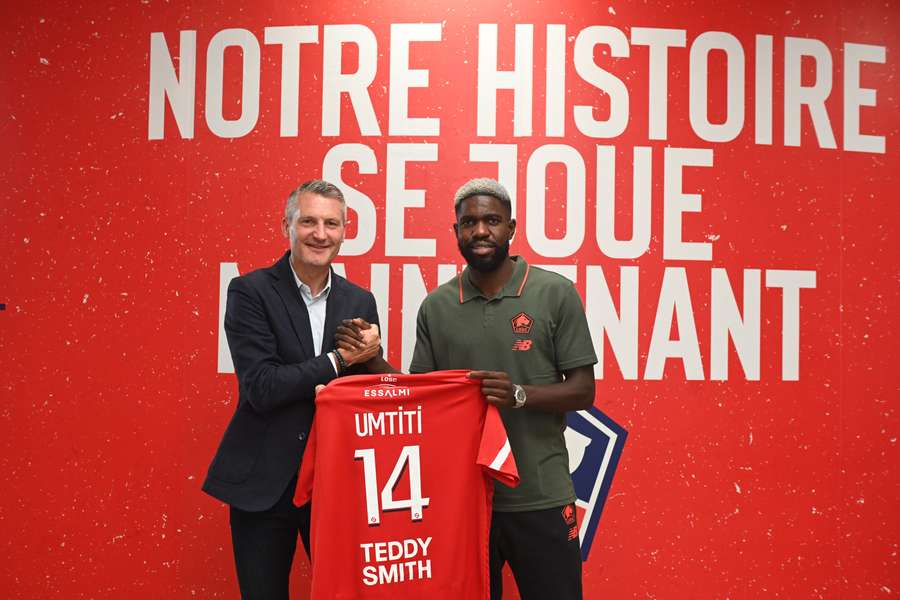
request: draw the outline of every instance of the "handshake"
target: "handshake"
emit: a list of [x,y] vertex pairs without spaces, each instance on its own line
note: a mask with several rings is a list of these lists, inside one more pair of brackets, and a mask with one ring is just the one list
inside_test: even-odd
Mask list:
[[335,335],[335,352],[340,355],[342,365],[347,367],[368,362],[378,356],[381,348],[380,336],[378,326],[360,318],[353,319],[345,319],[337,328]]

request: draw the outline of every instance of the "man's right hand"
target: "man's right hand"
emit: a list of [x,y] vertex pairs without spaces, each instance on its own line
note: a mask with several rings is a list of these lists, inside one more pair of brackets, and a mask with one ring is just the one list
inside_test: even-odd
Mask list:
[[515,406],[514,387],[507,372],[493,371],[472,371],[467,375],[471,379],[477,379],[481,380],[481,390],[487,402],[499,408],[511,408]]
[[381,345],[379,330],[377,325],[371,324],[361,318],[345,319],[338,327],[335,335],[336,351],[340,353],[348,366],[355,364],[367,362],[378,355]]

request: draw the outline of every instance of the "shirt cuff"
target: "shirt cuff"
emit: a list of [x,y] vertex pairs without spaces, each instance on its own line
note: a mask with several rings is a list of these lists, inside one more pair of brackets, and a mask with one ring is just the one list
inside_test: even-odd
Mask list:
[[333,352],[329,352],[328,351],[327,356],[333,368],[335,375],[338,376],[339,374],[338,367]]

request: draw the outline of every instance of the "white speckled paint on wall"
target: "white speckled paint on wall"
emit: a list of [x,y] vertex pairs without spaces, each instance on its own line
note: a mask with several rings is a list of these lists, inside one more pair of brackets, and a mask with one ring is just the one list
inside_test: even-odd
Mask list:
[[[285,196],[300,181],[321,175],[324,158],[338,144],[361,144],[374,159],[371,168],[348,163],[340,172],[345,184],[372,199],[372,218],[351,211],[348,238],[374,226],[374,244],[363,255],[340,258],[351,280],[385,291],[389,358],[398,365],[404,356],[404,265],[418,265],[426,289],[436,286],[438,264],[460,264],[452,232],[451,194],[467,177],[497,174],[497,163],[470,161],[470,144],[515,145],[518,235],[512,250],[536,264],[574,265],[579,293],[596,307],[603,290],[587,283],[600,266],[617,308],[622,267],[638,267],[636,376],[623,375],[622,360],[597,333],[605,364],[595,404],[630,432],[584,576],[586,598],[889,598],[900,590],[898,501],[897,328],[897,219],[900,9],[891,2],[689,3],[642,2],[262,3],[247,6],[144,0],[130,3],[42,2],[1,8],[5,45],[0,60],[3,155],[0,345],[3,355],[0,467],[7,475],[0,505],[0,588],[5,598],[238,598],[225,508],[200,492],[201,481],[236,400],[235,378],[217,370],[220,263],[235,262],[242,273],[272,263],[286,246],[278,227]],[[691,46],[706,31],[729,32],[744,50],[744,125],[733,140],[718,143],[700,138],[690,120]],[[227,140],[212,133],[206,118],[207,47],[218,31],[246,28],[260,45],[259,116],[248,135]],[[327,25],[363,24],[374,36],[376,74],[368,90],[379,135],[364,135],[348,96],[342,98],[340,135],[322,136],[323,49]],[[479,24],[497,24],[499,69],[513,69],[515,24],[534,25],[531,133],[515,135],[513,94],[499,91],[495,133],[477,135]],[[724,268],[741,308],[746,270],[760,270],[759,378],[749,380],[731,341],[725,381],[712,381],[712,269]],[[165,107],[164,140],[148,136],[151,33],[161,32],[175,57],[181,31],[197,31],[194,137],[183,140],[170,107]],[[633,148],[650,148],[650,237],[645,251],[635,258],[610,258],[597,245],[597,145],[615,147],[616,237],[631,236]],[[800,146],[785,145],[785,56],[788,37],[819,40],[830,60],[831,92],[824,104],[837,148],[827,148],[807,109],[802,110]],[[590,138],[576,123],[574,106],[589,106],[596,121],[609,117],[609,97],[581,78],[573,60],[577,39],[591,25],[617,28],[628,56],[612,56],[608,45],[595,46],[592,61],[620,79],[628,92],[628,126],[614,137]],[[411,43],[409,68],[428,70],[428,88],[409,91],[409,116],[440,119],[439,136],[390,133],[391,23],[440,23],[441,41]],[[664,161],[668,148],[711,148],[713,166],[684,168],[683,191],[702,195],[702,211],[683,213],[682,239],[711,245],[711,260],[680,260],[666,256]],[[660,335],[678,341],[695,330],[702,378],[689,381],[682,358],[664,360],[661,380],[647,375],[663,278],[683,267],[693,323],[663,319]],[[860,132],[884,137],[885,152],[849,152],[844,131],[845,42],[886,48],[886,62],[862,62],[859,85],[876,91],[876,107],[862,107]],[[315,25],[318,41],[301,46],[297,136],[281,137],[282,48],[264,42],[265,27]],[[782,291],[765,283],[775,270],[815,271],[815,287],[799,290],[799,380],[785,380],[782,362]],[[529,158],[547,144],[567,146],[584,164],[582,197],[566,197],[566,170],[556,163],[547,169],[545,226],[528,232],[529,204],[543,197],[529,182]],[[757,36],[772,36],[772,143],[757,143]],[[633,39],[639,27],[683,30],[686,43],[670,48],[665,78],[650,69],[650,51]],[[709,54],[709,123],[726,122],[726,57],[720,49]],[[241,51],[225,50],[222,101],[225,120],[241,116]],[[407,162],[401,185],[425,196],[406,198],[387,174],[402,152],[399,144],[434,144],[437,160]],[[547,25],[565,25],[564,91],[545,93],[559,68],[546,66]],[[434,256],[405,256],[393,215],[407,201],[401,220],[406,238],[433,240]],[[648,99],[653,78],[667,83],[665,137],[652,134],[661,113]],[[584,237],[574,251],[555,257],[536,248],[552,248],[583,224]],[[302,551],[295,562],[294,597],[307,597],[309,568]],[[547,133],[547,102],[561,101],[561,134]],[[343,72],[355,72],[360,56],[351,45],[343,58]],[[801,61],[801,86],[816,81],[811,57]],[[572,203],[585,208],[577,223],[565,216]]]

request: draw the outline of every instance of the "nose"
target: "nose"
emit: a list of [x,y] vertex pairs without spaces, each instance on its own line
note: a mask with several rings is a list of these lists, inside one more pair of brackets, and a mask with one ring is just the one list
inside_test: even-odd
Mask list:
[[322,240],[326,238],[325,224],[323,222],[319,221],[316,225],[313,232],[314,237],[318,240]]
[[490,230],[486,223],[482,221],[477,221],[474,226],[472,233],[473,237],[482,238],[490,236]]

